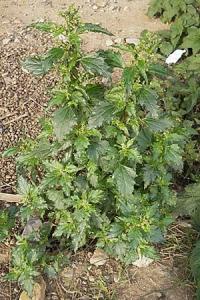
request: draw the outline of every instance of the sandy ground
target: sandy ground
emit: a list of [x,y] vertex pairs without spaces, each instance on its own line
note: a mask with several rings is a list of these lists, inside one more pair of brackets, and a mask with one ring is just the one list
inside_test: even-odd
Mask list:
[[[45,19],[58,20],[57,12],[66,9],[70,4],[74,3],[75,5],[80,7],[80,11],[82,18],[88,22],[100,23],[114,33],[117,37],[138,37],[142,30],[147,29],[151,31],[155,31],[166,27],[157,20],[152,20],[146,16],[149,0],[76,0],[72,1],[68,0],[28,0],[30,1],[22,0],[0,0],[0,20],[1,24],[0,29],[0,34],[7,32],[14,29],[16,23],[20,22],[27,25],[38,20]],[[99,39],[94,41],[96,48],[101,40],[101,39]]]

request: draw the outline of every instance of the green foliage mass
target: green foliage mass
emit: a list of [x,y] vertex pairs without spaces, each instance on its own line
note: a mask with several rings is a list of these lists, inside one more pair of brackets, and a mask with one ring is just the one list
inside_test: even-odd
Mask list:
[[163,54],[167,55],[171,53],[174,49],[178,48],[185,48],[192,49],[194,55],[200,52],[200,4],[199,0],[152,0],[147,14],[151,17],[160,17],[164,23],[172,23],[170,29],[159,33],[163,36],[164,40],[161,44],[160,49]]
[[[64,14],[65,25],[58,25],[50,22],[33,24],[33,27],[52,34],[56,40],[56,46],[41,56],[28,58],[22,66],[36,76],[44,76],[51,68],[56,67],[60,81],[52,91],[52,97],[49,103],[50,117],[43,121],[43,129],[35,140],[27,140],[18,147],[7,151],[5,155],[15,154],[18,150],[17,159],[19,178],[19,192],[23,197],[19,215],[22,225],[28,224],[34,216],[41,224],[37,230],[33,228],[28,234],[19,237],[13,255],[13,266],[9,278],[17,281],[31,294],[34,279],[43,271],[52,276],[56,274],[62,258],[51,255],[55,243],[62,254],[67,250],[77,251],[91,240],[96,241],[96,246],[128,265],[140,256],[156,257],[155,244],[163,242],[167,227],[172,222],[171,211],[176,203],[176,196],[172,188],[175,175],[181,173],[188,153],[188,142],[196,133],[192,120],[185,120],[184,116],[195,106],[196,102],[190,103],[191,89],[195,95],[197,90],[192,81],[182,87],[185,93],[176,93],[172,87],[183,84],[180,78],[173,79],[169,71],[160,62],[158,52],[160,41],[155,34],[144,32],[138,45],[119,45],[115,51],[109,50],[86,54],[81,50],[81,34],[89,31],[112,35],[100,26],[81,22],[76,9],[72,7]],[[116,67],[121,73],[121,77],[117,82],[112,80]],[[128,63],[123,58],[123,53],[128,53],[130,58]],[[101,84],[104,77],[108,84]]]
[[[200,98],[200,77],[199,73],[200,67],[200,4],[199,0],[181,0],[169,1],[171,0],[161,1],[152,1],[148,12],[151,17],[155,16],[160,17],[165,22],[172,23],[168,31],[160,32],[162,39],[160,46],[160,53],[167,55],[177,48],[187,48],[189,56],[183,60],[180,64],[173,68],[176,76],[174,81],[175,85],[169,89],[169,93],[172,97],[172,99],[176,99],[180,109],[179,111],[185,123],[191,124],[191,127],[195,128],[196,133],[191,141],[187,144],[184,156],[185,164],[185,175],[192,183],[187,186],[184,192],[179,195],[178,208],[179,213],[183,215],[187,215],[191,217],[194,227],[199,233],[200,229],[200,185],[199,181],[200,167],[199,163],[200,159],[200,108],[199,104]],[[200,241],[197,241],[192,253],[190,260],[192,273],[197,283],[197,299],[200,299]]]

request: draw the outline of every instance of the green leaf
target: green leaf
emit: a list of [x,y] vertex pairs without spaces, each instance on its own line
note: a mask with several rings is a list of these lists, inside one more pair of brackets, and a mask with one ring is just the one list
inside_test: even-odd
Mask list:
[[2,156],[3,158],[8,157],[10,157],[18,153],[19,149],[18,147],[13,147],[9,148],[3,152]]
[[55,207],[55,209],[61,210],[65,208],[66,201],[65,200],[64,193],[61,191],[52,190],[48,190],[47,195],[49,200],[52,201]]
[[164,66],[160,64],[151,64],[149,68],[149,71],[147,71],[151,74],[160,78],[164,78],[168,76],[169,74],[169,73],[168,69]]
[[116,112],[116,110],[113,104],[108,102],[100,102],[99,104],[95,106],[92,114],[90,118],[88,124],[89,128],[94,128],[99,127],[104,123],[110,122],[114,116]]
[[152,133],[148,128],[145,128],[141,129],[137,137],[137,141],[140,151],[144,151],[151,145],[152,139]]
[[52,48],[52,49],[48,51],[47,55],[43,56],[44,57],[40,56],[26,59],[22,64],[23,68],[24,68],[32,74],[37,76],[44,75],[52,68],[54,63],[61,59],[64,53],[64,50],[65,49],[57,47],[59,48]]
[[84,57],[81,59],[81,63],[85,70],[90,73],[100,76],[107,77],[111,77],[110,68],[103,57],[101,57],[98,55],[96,54],[92,54],[94,55]]
[[154,168],[153,170],[153,167],[149,165],[145,165],[143,170],[144,172],[143,176],[144,180],[144,188],[147,188],[149,185],[153,183],[158,175],[158,174]]
[[200,283],[200,239],[196,244],[192,252],[192,254],[190,260],[190,264],[193,275],[196,281]]
[[183,193],[179,194],[178,201],[178,209],[177,207],[178,212],[182,215],[188,215],[192,217],[192,218],[195,216],[196,212],[200,207],[200,182],[199,182],[192,184],[188,185]]
[[173,126],[173,122],[169,119],[165,117],[165,118],[156,119],[152,118],[147,118],[146,117],[145,122],[149,129],[153,132],[161,132],[166,130],[172,127]]
[[30,184],[28,183],[26,179],[21,176],[20,176],[18,180],[18,190],[19,194],[24,195],[25,195],[29,192],[30,188]]
[[113,178],[116,184],[117,188],[122,195],[126,196],[131,195],[134,189],[136,174],[134,170],[133,169],[123,165],[119,165],[121,166],[117,167],[115,171],[114,170]]
[[63,57],[64,53],[65,52],[63,48],[59,47],[55,47],[57,48],[53,48],[49,50],[47,54],[45,59],[47,59],[53,63],[58,61],[59,60]]
[[171,53],[172,53],[174,49],[173,45],[169,42],[163,41],[160,46],[160,49],[161,53],[165,55],[166,56],[167,56]]
[[168,164],[173,168],[179,170],[181,170],[183,168],[182,151],[180,147],[176,144],[169,145],[171,146],[166,147],[165,155],[165,159]]
[[23,68],[27,69],[26,70],[34,75],[39,76],[44,75],[51,69],[53,64],[51,60],[40,57],[32,57],[34,58],[29,58],[25,60],[22,64]]
[[113,36],[113,34],[106,29],[97,24],[88,23],[84,23],[81,28],[80,31],[82,32],[80,33],[85,32],[94,32],[101,33],[111,36]]
[[105,61],[110,67],[123,68],[123,63],[124,65],[123,61],[122,56],[120,53],[121,52],[116,52],[112,50],[104,50],[106,51],[101,50],[99,51],[98,52],[99,56],[105,59]]
[[183,48],[187,48],[192,49],[194,54],[197,54],[200,50],[200,28],[194,27],[192,27],[188,29],[188,34],[183,40],[183,42],[181,46]]
[[140,104],[140,105],[145,106],[146,110],[150,112],[153,117],[157,116],[158,108],[157,102],[158,96],[156,92],[148,87],[143,87],[140,91],[138,100]]
[[65,106],[59,109],[54,113],[53,122],[54,131],[58,139],[58,140],[62,140],[65,136],[67,134],[69,134],[72,129],[77,123],[76,115],[75,114],[72,108]]
[[183,24],[182,23],[181,19],[178,19],[177,21],[172,24],[170,30],[171,28],[171,41],[173,46],[176,47],[178,43],[180,43],[179,41],[182,35],[184,28]]
[[63,104],[65,99],[66,99],[66,91],[58,90],[56,92],[55,90],[53,97],[51,98],[49,103],[48,106],[51,107],[55,105],[59,105]]
[[55,23],[51,22],[38,22],[31,24],[31,28],[32,27],[41,31],[47,32],[51,32],[50,33],[54,31],[57,25]]
[[125,67],[122,75],[122,79],[123,79],[126,90],[129,95],[132,89],[132,85],[134,80],[136,76],[136,69],[133,67]]

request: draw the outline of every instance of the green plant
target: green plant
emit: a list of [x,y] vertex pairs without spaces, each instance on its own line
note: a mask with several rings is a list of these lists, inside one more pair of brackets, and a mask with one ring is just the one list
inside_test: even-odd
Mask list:
[[[23,67],[36,75],[43,75],[56,65],[61,82],[52,90],[52,97],[49,103],[50,117],[45,119],[41,133],[35,140],[26,141],[19,146],[17,158],[19,177],[19,193],[23,195],[19,216],[24,226],[33,216],[41,223],[37,230],[33,229],[30,234],[20,237],[13,253],[13,267],[9,277],[20,282],[25,289],[31,294],[34,279],[42,272],[48,271],[50,265],[54,275],[58,269],[51,266],[49,256],[55,244],[60,251],[71,250],[76,251],[90,240],[95,240],[98,247],[105,249],[109,254],[128,264],[132,262],[139,256],[157,257],[153,244],[163,242],[167,226],[172,222],[171,211],[176,202],[176,196],[171,187],[173,182],[174,174],[182,172],[184,150],[188,140],[194,133],[188,124],[183,124],[181,117],[174,107],[173,111],[168,110],[171,99],[163,85],[168,80],[168,71],[159,62],[159,57],[156,53],[160,41],[152,33],[144,32],[138,46],[118,45],[118,51],[109,50],[86,54],[81,50],[81,34],[86,31],[111,33],[97,25],[82,24],[73,6],[63,15],[66,25],[58,25],[51,23],[37,23],[32,26],[53,34],[57,39],[57,45],[45,55],[29,58],[23,63]],[[123,75],[118,82],[112,82],[112,73],[118,67]],[[126,64],[121,53],[128,52],[131,60]],[[101,77],[106,77],[108,81],[107,86],[101,83]]]
[[15,219],[16,209],[12,207],[10,207],[10,208],[6,210],[7,209],[2,209],[0,212],[0,242],[4,241],[9,235],[10,232],[13,227],[14,227],[15,223]]
[[181,48],[187,48],[192,49],[194,54],[199,53],[200,49],[200,25],[199,8],[200,4],[199,0],[152,0],[148,11],[149,17],[160,17],[164,23],[172,23],[169,30],[164,31],[160,32],[160,33],[163,38],[160,48],[161,52],[165,55],[169,54],[178,47]]
[[[181,214],[190,216],[191,217],[194,228],[199,232],[200,232],[200,183],[198,180],[197,182],[187,186],[185,190],[181,195],[180,193],[178,204],[178,210]],[[197,284],[197,299],[200,299],[200,240],[197,240],[197,241],[192,252],[190,259],[191,270]]]

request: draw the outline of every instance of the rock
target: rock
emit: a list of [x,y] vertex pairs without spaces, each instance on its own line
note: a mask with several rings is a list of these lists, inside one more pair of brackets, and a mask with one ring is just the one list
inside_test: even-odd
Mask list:
[[113,45],[113,41],[110,39],[111,40],[106,40],[106,46],[109,47]]
[[121,44],[123,40],[123,39],[119,37],[120,38],[117,38],[113,41],[117,44]]
[[126,38],[125,40],[127,44],[131,44],[138,45],[139,41],[139,39],[135,38],[134,38],[128,37],[130,38]]
[[133,261],[133,265],[139,268],[148,267],[153,261],[153,259],[143,256],[142,255],[139,259],[134,262]]
[[42,223],[40,219],[36,217],[31,217],[28,221],[24,228],[22,235],[24,236],[28,236],[29,235],[33,232],[37,232],[40,228],[42,225]]
[[46,283],[45,282],[43,278],[41,276],[40,281],[41,282],[35,283],[33,290],[33,296],[30,298],[27,293],[28,292],[23,291],[20,296],[19,300],[45,300]]
[[11,38],[7,38],[3,39],[2,43],[3,45],[4,46],[5,46],[11,42]]
[[108,255],[101,249],[96,249],[93,254],[93,255],[90,259],[90,264],[92,264],[96,266],[101,266],[105,264],[108,259]]
[[95,12],[98,8],[98,6],[97,5],[93,5],[92,7],[94,11],[95,9]]
[[30,298],[26,292],[24,291],[23,291],[20,296],[19,300],[30,300]]

